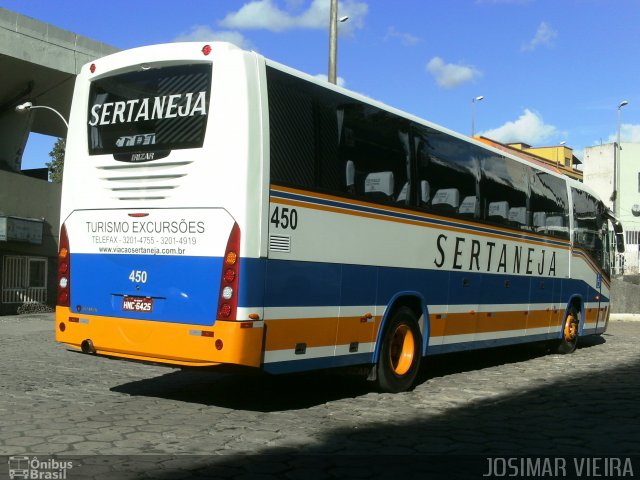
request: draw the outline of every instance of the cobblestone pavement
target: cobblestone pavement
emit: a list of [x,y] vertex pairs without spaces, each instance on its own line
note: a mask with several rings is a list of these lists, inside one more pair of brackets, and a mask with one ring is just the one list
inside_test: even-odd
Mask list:
[[[53,314],[28,315],[0,318],[0,455],[13,456],[122,455],[161,454],[147,457],[92,457],[84,459],[85,466],[91,464],[91,478],[125,478],[125,472],[135,471],[138,478],[203,478],[212,472],[205,467],[215,458],[216,478],[322,478],[312,462],[345,454],[373,460],[445,455],[566,455],[624,456],[640,454],[640,322],[612,322],[605,336],[585,338],[574,355],[550,355],[540,345],[513,347],[427,358],[415,390],[397,395],[375,393],[367,382],[351,375],[319,373],[280,377],[227,375],[201,371],[183,371],[165,367],[113,360],[74,353],[53,341]],[[346,464],[344,473],[353,476],[357,469]],[[307,462],[299,470],[294,468],[301,457]],[[0,463],[0,479],[7,471]],[[199,457],[183,457],[179,454],[203,455]]]

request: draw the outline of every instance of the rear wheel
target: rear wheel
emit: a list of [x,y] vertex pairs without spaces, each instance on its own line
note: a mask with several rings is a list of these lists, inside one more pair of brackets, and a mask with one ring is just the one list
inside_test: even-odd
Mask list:
[[380,354],[376,369],[377,384],[380,391],[395,393],[407,390],[412,386],[418,373],[421,357],[422,338],[415,315],[412,310],[407,307],[401,307],[394,313],[386,327],[382,339]]
[[573,307],[571,307],[568,312],[564,322],[561,340],[557,344],[555,349],[556,353],[563,354],[568,354],[574,352],[577,346],[578,338],[579,324],[580,320],[578,311]]

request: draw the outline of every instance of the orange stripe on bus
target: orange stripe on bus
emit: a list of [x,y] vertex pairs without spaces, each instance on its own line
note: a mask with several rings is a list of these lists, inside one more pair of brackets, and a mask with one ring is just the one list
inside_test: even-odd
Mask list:
[[265,351],[276,350],[295,349],[296,343],[304,343],[309,347],[333,346],[335,344],[339,318],[306,318],[304,319],[291,319],[265,320],[266,335],[265,346]]
[[380,325],[381,317],[373,317],[371,324],[362,320],[361,317],[344,317],[339,319],[339,326],[336,344],[340,345],[344,345],[356,342],[362,343],[369,342],[373,342],[375,339],[375,335]]
[[376,333],[380,324],[380,317],[374,317],[374,323],[363,322],[360,317],[351,317],[335,318],[330,317],[326,318],[282,319],[265,321],[266,329],[266,338],[265,347],[266,351],[294,349],[297,343],[305,343],[307,347],[324,347],[338,345],[344,345],[356,342],[362,343],[374,341]]
[[448,313],[444,319],[441,315],[430,315],[430,337],[436,337],[480,333],[485,333],[552,327],[559,327],[562,322],[555,319],[560,316],[560,312],[555,313],[550,310],[535,310],[531,311],[486,312],[466,313]]

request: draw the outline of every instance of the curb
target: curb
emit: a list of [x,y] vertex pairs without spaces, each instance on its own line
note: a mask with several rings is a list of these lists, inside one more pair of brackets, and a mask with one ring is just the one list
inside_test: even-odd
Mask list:
[[629,314],[613,313],[611,314],[610,315],[610,320],[613,321],[640,321],[640,314]]

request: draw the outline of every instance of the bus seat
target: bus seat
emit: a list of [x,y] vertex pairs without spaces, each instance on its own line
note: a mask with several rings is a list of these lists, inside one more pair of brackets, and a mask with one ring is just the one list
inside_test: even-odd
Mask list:
[[546,226],[546,212],[534,212],[533,215],[533,226],[538,228]]
[[345,180],[347,191],[352,194],[356,193],[355,192],[355,163],[351,160],[347,160],[345,168]]
[[476,196],[466,196],[463,200],[459,208],[458,213],[462,215],[470,216],[474,216],[476,212],[477,198]]
[[445,189],[441,189],[437,190],[433,198],[432,203],[432,207],[438,209],[452,212],[456,211],[459,205],[460,201],[460,197],[459,190],[455,188],[449,188]]
[[420,185],[420,192],[421,197],[420,198],[420,202],[422,206],[427,205],[430,199],[430,186],[428,181],[426,180],[421,180]]
[[555,215],[553,216],[548,216],[546,219],[546,229],[548,234],[556,236],[566,236],[568,228],[564,225],[565,223],[564,217],[560,215]]
[[510,207],[508,215],[508,220],[514,224],[525,225],[527,224],[527,214],[526,207]]
[[394,177],[393,172],[389,171],[384,172],[373,172],[368,174],[365,179],[365,186],[364,191],[366,196],[381,196],[381,193],[387,199],[393,195],[394,191]]
[[500,201],[496,202],[490,202],[488,209],[488,219],[496,221],[502,221],[508,218],[509,207],[509,203],[506,201]]
[[550,216],[546,218],[546,226],[549,227],[563,227],[564,225],[564,221],[563,216]]
[[396,202],[406,204],[407,202],[409,190],[409,183],[405,182],[401,190],[396,199]]

